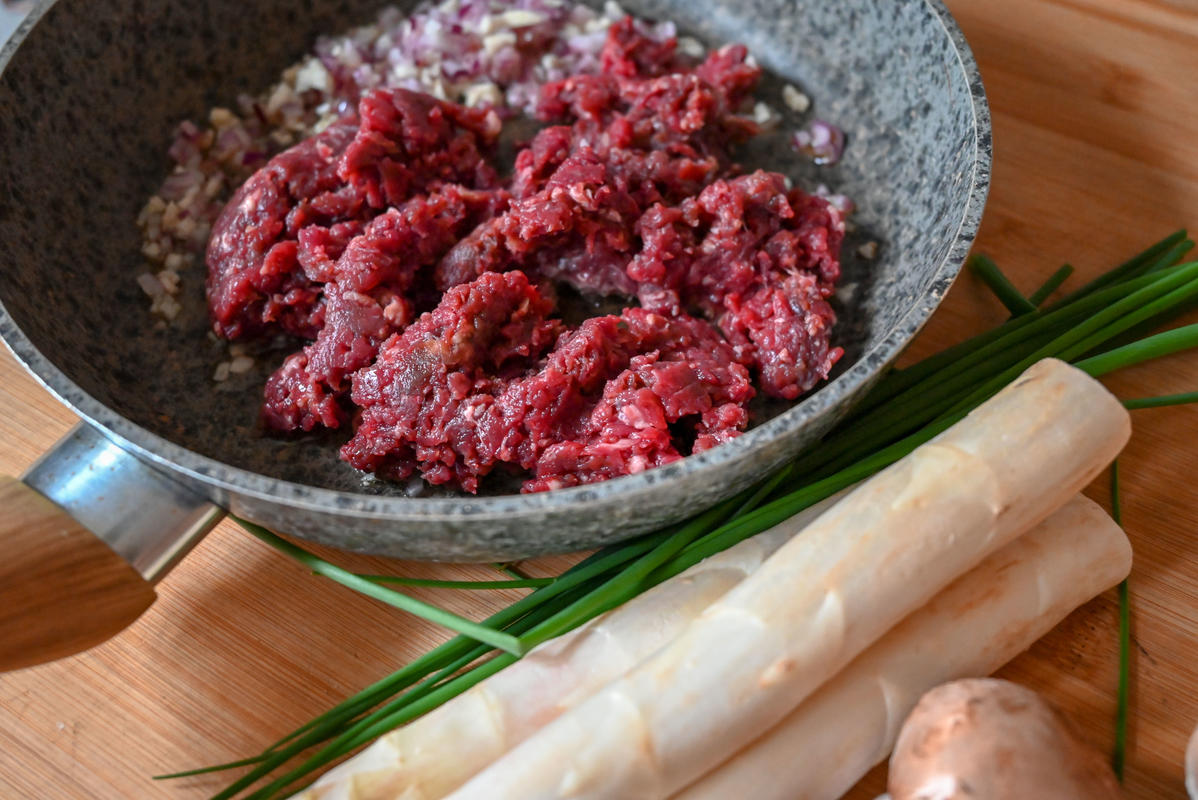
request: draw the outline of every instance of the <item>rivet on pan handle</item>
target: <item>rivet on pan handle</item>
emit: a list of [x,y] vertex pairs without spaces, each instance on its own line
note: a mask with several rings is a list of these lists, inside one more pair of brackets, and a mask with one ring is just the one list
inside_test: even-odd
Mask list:
[[25,473],[21,481],[0,477],[0,568],[0,671],[29,666],[69,655],[104,641],[135,620],[156,597],[152,587],[226,513],[207,499],[131,455],[84,422],[71,431]]

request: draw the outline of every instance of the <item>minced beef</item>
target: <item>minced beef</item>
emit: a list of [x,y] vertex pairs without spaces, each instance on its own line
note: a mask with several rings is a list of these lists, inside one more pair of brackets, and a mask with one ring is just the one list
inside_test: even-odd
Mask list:
[[[431,266],[462,236],[507,202],[503,192],[482,192],[450,184],[426,195],[419,195],[375,217],[349,243],[341,244],[327,229],[314,226],[301,232],[301,247],[320,254],[300,258],[306,278],[324,282],[325,324],[312,344],[288,358],[266,384],[263,418],[269,428],[282,431],[340,426],[348,416],[342,400],[351,373],[372,363],[382,340],[406,327],[415,319],[414,304],[419,303],[421,270]],[[340,251],[334,262],[329,251]]]
[[681,458],[669,425],[691,419],[697,452],[734,436],[748,422],[744,405],[754,394],[747,369],[736,361],[733,350],[707,322],[681,314],[669,317],[633,307],[616,316],[595,317],[570,332],[548,316],[554,308],[520,271],[486,273],[473,282],[449,289],[437,308],[383,344],[373,365],[354,374],[352,400],[362,413],[354,436],[341,452],[349,464],[395,479],[407,478],[416,468],[429,483],[453,483],[474,492],[478,479],[500,464],[516,465],[534,474],[525,490],[556,488],[636,472]]
[[[738,114],[761,74],[741,46],[724,47],[696,65],[677,53],[673,41],[651,41],[628,20],[612,26],[602,56],[603,74],[577,76],[543,86],[538,109],[545,126],[518,152],[511,178],[501,180],[492,164],[500,123],[494,113],[469,109],[406,90],[379,90],[364,94],[356,113],[275,158],[238,190],[214,228],[207,255],[209,303],[216,331],[229,338],[287,333],[314,341],[286,360],[267,383],[263,422],[279,432],[355,426],[341,456],[354,466],[399,481],[418,472],[426,481],[477,491],[479,479],[496,469],[524,471],[526,492],[587,483],[659,466],[735,437],[748,423],[747,405],[756,387],[770,396],[793,399],[825,378],[841,353],[829,343],[834,315],[827,301],[838,278],[843,219],[825,200],[791,188],[779,173],[740,173],[729,148],[757,133],[754,123]],[[554,281],[591,294],[633,297],[640,305],[569,328],[555,317]]]
[[361,231],[361,223],[406,200],[450,182],[484,190],[498,187],[499,180],[487,159],[501,128],[496,114],[469,109],[419,93],[400,89],[370,93],[362,98],[357,114],[280,154],[248,179],[230,200],[214,225],[207,252],[209,307],[217,333],[233,340],[276,330],[312,339],[324,325],[320,286],[306,276],[301,265],[300,235],[311,227],[334,229],[325,244],[344,248],[347,238]]

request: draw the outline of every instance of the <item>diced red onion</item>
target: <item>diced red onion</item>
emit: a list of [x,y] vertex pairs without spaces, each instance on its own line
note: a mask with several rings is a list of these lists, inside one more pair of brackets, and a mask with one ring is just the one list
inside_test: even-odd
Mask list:
[[252,137],[241,124],[235,124],[227,127],[218,134],[213,147],[213,155],[217,158],[229,158],[247,150],[253,145]]
[[168,156],[177,164],[185,166],[195,166],[201,161],[202,155],[194,141],[184,136],[177,136],[168,150]]
[[195,123],[190,120],[185,120],[177,127],[177,135],[190,141],[195,141],[199,138],[200,132]]
[[202,186],[206,180],[206,176],[198,169],[192,167],[172,172],[163,182],[158,193],[163,199],[169,202],[176,202],[183,199],[194,188]]
[[845,144],[845,138],[842,130],[838,127],[820,120],[814,120],[806,127],[794,133],[792,143],[795,149],[811,158],[818,165],[829,165],[837,163],[843,155]]

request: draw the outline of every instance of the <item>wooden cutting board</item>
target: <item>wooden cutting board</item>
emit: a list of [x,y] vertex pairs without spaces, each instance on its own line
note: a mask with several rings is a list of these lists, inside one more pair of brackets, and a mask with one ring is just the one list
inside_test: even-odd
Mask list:
[[[443,632],[317,578],[225,523],[159,586],[159,603],[117,639],[77,658],[0,677],[0,798],[200,798],[223,786],[220,776],[154,784],[152,774],[244,757],[438,642]],[[1198,5],[1191,0],[950,0],[951,6],[976,52],[994,113],[994,181],[978,247],[993,256],[1026,291],[1064,261],[1072,262],[1084,278],[1184,224],[1198,230]],[[1198,407],[1135,412],[1135,435],[1123,458],[1125,522],[1136,549],[1132,580],[1134,670],[1127,795],[1145,799],[1183,796],[1181,764],[1184,744],[1198,714]],[[1001,673],[1042,691],[1068,713],[1086,738],[1105,750],[1112,742],[1116,672],[1116,609],[1112,591],[1078,611]],[[18,474],[75,420],[4,353],[0,361],[0,472]],[[923,355],[1001,321],[1005,313],[974,279],[964,275],[913,350]],[[1122,397],[1198,390],[1198,354],[1183,354],[1113,376],[1108,385]],[[425,565],[339,557],[342,563],[369,571],[455,578],[483,577],[485,567]],[[476,618],[511,600],[513,595],[429,590],[419,595]],[[885,783],[878,769],[850,797],[871,799]],[[535,575],[559,572],[569,560],[557,557],[527,564]],[[1105,488],[1095,485],[1091,494],[1105,503]]]

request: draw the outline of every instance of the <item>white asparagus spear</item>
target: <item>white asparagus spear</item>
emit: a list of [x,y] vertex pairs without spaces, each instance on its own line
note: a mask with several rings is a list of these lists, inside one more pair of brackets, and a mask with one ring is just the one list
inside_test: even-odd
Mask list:
[[837,495],[760,534],[711,557],[584,626],[544,644],[513,665],[411,724],[385,735],[357,756],[327,773],[298,798],[302,800],[434,800],[441,798],[553,719],[620,675],[676,636],[700,612],[759,567],[764,560],[841,497]]
[[767,560],[760,569],[700,615],[680,636],[620,678],[533,735],[451,795],[454,800],[547,800],[555,798],[630,800],[667,797],[727,758],[776,723],[874,641],[960,575],[1048,515],[1089,482],[1126,442],[1131,428],[1127,412],[1097,381],[1065,363],[1046,359],[952,428],[863,484]]
[[904,719],[925,692],[946,681],[988,675],[1028,647],[1079,606],[1127,576],[1131,565],[1131,548],[1124,533],[1097,504],[1079,495],[1023,536],[983,561],[899,624],[763,736],[676,796],[675,800],[722,800],[744,794],[758,800],[836,800],[889,753]]

